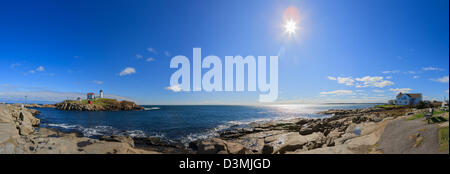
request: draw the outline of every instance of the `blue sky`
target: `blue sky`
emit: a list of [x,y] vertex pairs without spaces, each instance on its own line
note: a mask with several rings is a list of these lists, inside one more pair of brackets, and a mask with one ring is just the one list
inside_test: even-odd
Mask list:
[[[103,89],[109,96],[135,100],[141,104],[257,104],[260,92],[175,92],[168,89],[170,77],[177,69],[169,69],[170,59],[176,55],[184,55],[192,59],[192,49],[199,46],[202,50],[202,56],[215,55],[220,57],[240,55],[273,56],[279,55],[279,93],[277,103],[342,102],[384,102],[400,91],[423,93],[426,99],[441,99],[448,96],[449,79],[449,0],[364,0],[347,0],[343,1],[321,0],[308,1],[298,0],[254,0],[242,1],[238,0],[216,1],[202,0],[184,1],[180,0],[92,1],[77,0],[53,1],[18,1],[3,1],[0,10],[0,101],[22,101],[27,94],[30,100],[45,101],[58,101],[89,92]],[[283,13],[290,7],[297,9],[299,16],[298,29],[294,36],[287,36],[284,31]]]

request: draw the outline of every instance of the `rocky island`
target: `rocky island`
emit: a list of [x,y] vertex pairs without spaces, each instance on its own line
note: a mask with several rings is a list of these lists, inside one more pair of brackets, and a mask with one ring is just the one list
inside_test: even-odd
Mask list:
[[98,99],[92,100],[91,104],[88,100],[80,100],[82,101],[74,100],[67,100],[60,103],[55,104],[56,108],[56,109],[63,110],[85,111],[125,111],[142,110],[145,108],[143,107],[138,105],[133,102],[129,101],[119,101],[115,99],[100,98]]

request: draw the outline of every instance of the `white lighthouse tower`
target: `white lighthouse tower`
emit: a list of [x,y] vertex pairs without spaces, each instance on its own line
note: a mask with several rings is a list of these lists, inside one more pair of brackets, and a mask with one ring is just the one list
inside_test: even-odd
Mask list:
[[104,98],[103,91],[104,90],[100,90],[99,93],[99,98]]

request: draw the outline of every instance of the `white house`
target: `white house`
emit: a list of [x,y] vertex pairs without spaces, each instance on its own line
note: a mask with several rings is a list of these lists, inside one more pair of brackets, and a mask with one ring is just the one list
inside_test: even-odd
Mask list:
[[422,95],[421,93],[411,94],[403,93],[399,93],[396,97],[395,104],[398,105],[415,105],[422,101]]

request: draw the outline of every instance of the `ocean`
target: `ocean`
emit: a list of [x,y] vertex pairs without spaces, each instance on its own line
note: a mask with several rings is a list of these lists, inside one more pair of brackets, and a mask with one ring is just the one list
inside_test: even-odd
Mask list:
[[252,122],[262,122],[274,120],[279,120],[295,118],[324,118],[329,116],[317,114],[320,111],[325,111],[329,109],[351,109],[372,107],[376,104],[287,104],[285,105],[251,106],[206,105],[190,106],[176,106],[172,105],[164,106],[144,106],[146,111],[115,111],[107,112],[63,111],[51,108],[35,108],[42,113],[37,117],[41,119],[41,127],[52,128],[65,132],[79,132],[84,136],[93,138],[105,135],[125,135],[135,137],[158,137],[170,141],[177,141],[185,144],[191,141],[217,136],[221,132],[229,129],[248,126]]

